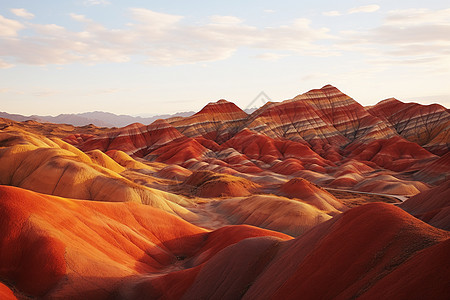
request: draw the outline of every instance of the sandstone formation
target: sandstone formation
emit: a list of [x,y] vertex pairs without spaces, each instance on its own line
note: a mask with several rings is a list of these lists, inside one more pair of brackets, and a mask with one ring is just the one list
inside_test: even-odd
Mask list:
[[438,104],[428,106],[388,99],[366,108],[330,84],[282,102],[269,102],[249,115],[226,99],[210,103],[197,113],[184,117],[179,116],[146,124],[134,123],[121,128],[101,128],[91,125],[80,127],[31,121],[18,122],[0,118],[0,299],[308,299],[447,299],[449,294],[450,208],[450,119],[448,110]]
[[289,199],[282,197],[271,195],[253,195],[255,196],[224,199],[214,204],[216,211],[222,215],[233,224],[246,224],[277,231],[285,233],[292,236],[299,236],[315,226],[330,219],[332,217],[325,212],[318,209],[314,206],[297,199]]
[[[27,133],[11,131],[13,132],[0,132],[0,141],[3,147],[0,151],[0,184],[12,185],[39,192],[54,195],[72,198],[102,201],[122,202],[127,201],[147,204],[187,218],[195,218],[193,214],[179,204],[187,204],[188,200],[180,196],[139,185],[123,177],[115,171],[122,171],[119,165],[100,152],[94,152],[94,161],[87,155],[76,148],[60,140],[53,140]],[[112,166],[114,170],[107,168]]]
[[374,295],[381,297],[385,295],[397,299],[425,298],[444,299],[449,291],[448,280],[449,272],[448,267],[449,259],[445,252],[450,250],[449,233],[432,227],[414,218],[400,209],[386,204],[377,203],[355,208],[329,221],[317,226],[295,240],[281,241],[272,237],[261,237],[242,240],[220,251],[199,268],[194,268],[156,277],[142,277],[127,284],[121,290],[121,295],[134,299],[145,297],[152,298],[167,295],[174,299],[210,299],[214,298],[229,299],[297,299],[301,297],[313,299],[323,298],[346,299],[359,297],[373,299]]
[[184,186],[185,184],[191,193],[200,197],[225,197],[248,196],[255,192],[259,186],[256,184],[246,179],[237,177],[231,175],[214,173],[214,172],[203,170],[205,171],[196,171],[184,181]]
[[294,178],[282,185],[280,189],[281,193],[289,197],[297,198],[323,211],[332,212],[340,211],[341,210],[345,210],[343,203],[328,192],[321,188],[313,184],[305,179],[299,178]]
[[382,119],[387,121],[398,134],[410,141],[416,143],[433,153],[440,155],[447,153],[450,149],[450,114],[448,110],[442,106],[437,104],[425,105],[414,103],[405,103],[393,98],[381,101],[376,105],[368,109],[369,113]]
[[252,227],[227,227],[214,232],[208,232],[164,211],[149,206],[133,203],[112,203],[77,200],[45,195],[13,187],[0,186],[1,227],[0,246],[0,279],[13,284],[22,294],[37,297],[55,298],[104,299],[111,297],[124,278],[130,278],[140,274],[164,274],[168,268],[178,269],[191,268],[202,265],[223,249],[245,238],[264,236],[272,236],[280,240],[291,239],[286,235]]
[[416,195],[398,206],[427,223],[439,228],[450,230],[450,180],[447,181],[438,186],[424,192]]
[[[423,106],[403,103],[397,100],[385,100],[372,107],[366,108],[331,85],[327,85],[322,88],[313,90],[286,101],[269,103],[248,115],[232,103],[224,100],[208,104],[199,112],[189,117],[178,117],[165,120],[158,120],[149,125],[133,124],[123,128],[106,130],[104,135],[69,135],[65,140],[84,151],[99,150],[103,152],[121,151],[135,158],[143,158],[147,161],[178,165],[191,171],[201,169],[230,174],[260,174],[264,172],[302,177],[322,186],[359,190],[358,186],[372,186],[363,181],[369,176],[381,175],[379,170],[390,172],[410,172],[410,177],[396,178],[397,188],[389,187],[390,192],[396,194],[408,188],[412,194],[424,190],[409,182],[418,180],[433,184],[440,183],[434,178],[450,175],[450,168],[446,167],[437,172],[433,170],[442,165],[436,161],[449,150],[444,144],[449,140],[449,113],[441,106]],[[364,170],[365,175],[358,171],[343,173],[343,167],[352,169],[352,164],[357,164],[355,168]],[[429,122],[429,136],[425,137],[421,124]],[[399,115],[389,115],[389,112],[400,111]],[[430,172],[435,172],[431,178],[425,176]],[[369,168],[373,174],[367,174]]]

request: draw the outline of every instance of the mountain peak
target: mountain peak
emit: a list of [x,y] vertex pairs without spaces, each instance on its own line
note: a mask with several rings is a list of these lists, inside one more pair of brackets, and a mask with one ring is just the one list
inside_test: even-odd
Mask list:
[[246,113],[236,105],[235,104],[224,99],[222,99],[215,102],[211,102],[209,103],[199,111],[196,115],[207,114],[227,114],[232,113],[237,115],[236,117],[243,117],[247,116],[247,113]]

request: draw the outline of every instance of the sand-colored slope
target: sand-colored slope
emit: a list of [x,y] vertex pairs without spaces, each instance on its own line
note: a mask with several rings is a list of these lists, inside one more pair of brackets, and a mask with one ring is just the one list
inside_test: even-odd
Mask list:
[[246,224],[277,231],[285,233],[292,236],[298,236],[317,225],[331,218],[326,212],[320,210],[313,206],[303,202],[289,199],[273,195],[254,195],[256,196],[223,199],[214,204],[215,211],[222,215],[233,224]]
[[247,226],[234,226],[226,227],[210,233],[162,210],[135,203],[109,203],[78,200],[63,198],[41,194],[14,187],[0,186],[0,229],[2,233],[0,237],[0,279],[9,282],[20,292],[33,296],[55,298],[107,299],[111,297],[115,289],[124,282],[124,278],[141,274],[149,278],[148,274],[162,275],[168,272],[202,265],[228,246],[250,237],[273,236],[279,240],[291,238],[283,234]]
[[121,173],[127,169],[125,168],[119,164],[110,157],[98,149],[90,151],[85,153],[91,158],[92,161],[101,166],[117,173]]
[[343,203],[328,192],[316,185],[312,183],[305,179],[299,178],[294,178],[282,185],[280,189],[280,192],[285,195],[292,198],[297,198],[323,211],[332,212],[337,212],[347,209]]
[[167,165],[153,162],[152,163],[148,162],[144,163],[130,156],[124,152],[119,150],[110,150],[105,153],[110,157],[116,162],[123,167],[127,169],[136,170],[144,170],[150,172],[156,172],[165,167]]
[[[94,157],[94,161],[87,155],[72,146],[60,141],[61,147],[56,143],[42,137],[42,141],[38,148],[34,143],[34,139],[40,141],[39,136],[14,132],[12,133],[1,133],[0,138],[7,147],[0,148],[0,184],[12,185],[39,192],[48,194],[80,199],[86,199],[100,201],[123,202],[129,201],[147,204],[184,217],[188,219],[196,218],[191,212],[179,205],[190,205],[190,201],[180,196],[139,185],[123,177],[114,171],[105,167],[111,166],[117,170],[123,170],[105,155],[97,152],[101,165],[94,162],[99,159]],[[11,142],[12,138],[16,141]]]
[[207,198],[214,197],[227,197],[248,196],[255,192],[259,186],[251,181],[246,179],[226,174],[220,174],[205,170],[200,171],[196,171],[185,180],[184,184],[191,194],[201,197]]

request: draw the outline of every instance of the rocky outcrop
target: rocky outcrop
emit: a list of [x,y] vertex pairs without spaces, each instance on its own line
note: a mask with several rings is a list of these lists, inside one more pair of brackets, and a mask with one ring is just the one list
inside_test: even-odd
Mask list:
[[382,101],[367,110],[369,113],[384,120],[400,135],[406,139],[423,147],[434,154],[441,155],[447,153],[450,149],[450,114],[446,108],[438,104],[424,105],[416,103],[404,103],[394,98],[390,98]]

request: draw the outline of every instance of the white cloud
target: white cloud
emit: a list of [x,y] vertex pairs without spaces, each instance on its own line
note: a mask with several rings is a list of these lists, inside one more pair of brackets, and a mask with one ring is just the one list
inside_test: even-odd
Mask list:
[[31,19],[34,18],[34,14],[31,13],[22,8],[14,8],[10,10],[12,11],[11,12],[17,16],[20,17],[27,19]]
[[102,5],[107,5],[112,4],[108,1],[104,0],[86,0],[82,3],[87,6]]
[[7,62],[4,62],[6,61],[0,59],[0,69],[5,69],[13,67],[14,65]]
[[420,9],[390,11],[381,25],[366,31],[354,31],[341,33],[345,41],[346,49],[354,48],[375,58],[370,61],[379,64],[398,64],[409,65],[418,64],[422,65],[426,64],[433,65],[441,69],[443,64],[448,64],[450,57],[450,9],[438,10]]
[[328,12],[323,12],[322,15],[327,16],[340,16],[343,14],[338,11],[326,11]]
[[267,13],[274,13],[277,11],[270,9],[265,9],[264,12]]
[[91,21],[84,16],[85,15],[74,14],[76,13],[70,13],[69,16],[74,20],[80,22],[88,22]]
[[142,8],[131,8],[130,11],[133,19],[140,22],[144,25],[152,28],[153,29],[158,28],[156,29],[161,29],[170,27],[176,24],[182,20],[183,16],[167,14],[153,11],[148,9]]
[[399,25],[426,24],[424,23],[432,24],[436,24],[443,23],[448,24],[450,20],[450,9],[435,10],[427,9],[410,9],[389,11],[386,18],[386,24],[395,25]]
[[380,6],[376,5],[367,5],[365,6],[361,6],[349,9],[348,12],[349,14],[360,13],[370,13],[378,11],[380,8]]
[[24,28],[25,26],[21,23],[15,20],[9,19],[6,18],[1,15],[0,16],[0,36],[4,36],[9,37],[17,36],[18,31]]
[[[369,13],[377,11],[380,9],[380,6],[376,5],[368,5],[366,6],[361,6],[352,8],[347,11],[347,14],[364,13]],[[334,11],[330,11],[322,12],[322,15],[332,17],[336,16],[340,16],[344,15],[343,13],[339,11],[333,10]]]
[[[142,8],[129,9],[131,21],[122,29],[108,28],[79,14],[70,14],[71,18],[82,25],[82,31],[72,31],[56,24],[38,24],[26,23],[30,35],[9,39],[0,40],[0,57],[12,57],[16,62],[35,65],[58,64],[66,64],[80,62],[91,64],[101,62],[127,62],[133,57],[142,57],[145,62],[153,64],[172,65],[222,60],[231,56],[238,48],[245,47],[266,50],[268,54],[271,50],[281,50],[302,55],[325,56],[336,55],[318,41],[333,39],[327,28],[313,28],[309,19],[297,19],[289,24],[275,27],[260,28],[246,24],[243,20],[233,16],[211,16],[208,23],[197,25],[184,24],[183,16],[161,13]],[[17,35],[17,31],[23,27],[21,23],[3,18],[4,22],[0,18],[0,29],[3,23],[9,30],[2,30],[12,36]],[[268,55],[259,58],[269,59]],[[273,54],[270,59],[276,59]]]

